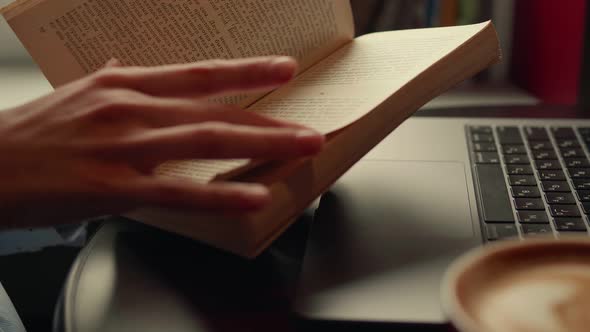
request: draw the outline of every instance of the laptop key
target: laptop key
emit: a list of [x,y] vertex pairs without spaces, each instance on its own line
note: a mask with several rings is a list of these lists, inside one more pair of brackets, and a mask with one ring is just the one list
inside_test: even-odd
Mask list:
[[497,132],[500,144],[523,144],[523,141],[519,131],[518,127],[512,126],[500,126],[498,127],[497,128]]
[[582,206],[584,214],[590,214],[590,202],[582,202]]
[[565,181],[541,181],[541,186],[544,192],[571,192],[570,188],[567,182]]
[[555,152],[553,151],[534,151],[533,154],[533,158],[536,160],[556,160],[557,158],[557,156]]
[[578,206],[574,204],[570,205],[550,205],[550,209],[549,207],[550,212],[553,217],[580,217],[581,215]]
[[529,141],[549,141],[549,137],[545,128],[541,127],[525,127],[524,131],[526,136]]
[[509,181],[510,185],[515,186],[536,186],[537,184],[535,177],[531,175],[510,175],[509,177]]
[[547,203],[552,204],[576,204],[576,201],[574,197],[571,193],[557,193],[547,192],[549,193],[545,193],[545,196]]
[[539,172],[539,178],[542,180],[565,180],[566,178],[564,172],[560,170],[545,170]]
[[495,152],[480,152],[475,154],[475,163],[478,164],[499,164],[500,160],[499,155]]
[[587,230],[585,223],[582,218],[562,218],[558,217],[554,218],[554,222],[555,226],[558,231],[573,232],[586,232]]
[[497,149],[495,143],[474,143],[473,148],[475,152],[493,152],[497,151]]
[[579,168],[590,167],[590,164],[587,159],[583,158],[568,158],[564,160],[567,168]]
[[486,224],[485,227],[486,233],[486,237],[488,241],[494,241],[512,238],[518,238],[518,232],[517,228],[515,224]]
[[575,190],[590,190],[590,179],[575,179],[577,180],[573,180]]
[[524,210],[522,211],[517,211],[517,215],[520,223],[533,223],[538,224],[549,223],[549,220],[545,211]]
[[471,133],[483,134],[487,134],[490,135],[494,132],[492,132],[492,127],[490,126],[469,126],[469,129]]
[[472,142],[476,143],[481,142],[485,142],[490,143],[494,142],[494,138],[492,134],[485,134],[477,133],[473,133],[472,132],[471,137]]
[[523,235],[526,237],[530,237],[542,235],[549,235],[553,233],[552,229],[549,224],[522,224],[521,227],[522,227]]
[[568,173],[571,178],[576,179],[585,179],[590,178],[590,168],[576,168],[572,169],[568,169]]
[[507,155],[518,154],[526,154],[527,152],[524,145],[503,145],[502,147],[503,153]]
[[582,202],[590,202],[590,191],[582,190],[578,190],[576,193],[577,198]]
[[580,146],[579,142],[577,140],[573,140],[558,140],[557,143],[560,149],[575,148],[579,148]]
[[514,201],[516,209],[519,210],[545,210],[545,207],[542,200],[539,198],[516,198]]
[[512,186],[511,189],[512,196],[515,198],[537,198],[541,197],[539,189],[535,186]]
[[585,154],[582,149],[576,148],[571,148],[567,149],[563,149],[561,150],[561,154],[563,158],[576,158],[585,157]]
[[478,164],[475,168],[476,179],[479,189],[480,200],[483,208],[483,219],[487,222],[514,222],[514,217],[510,200],[506,186],[503,171],[501,165],[487,164]]
[[508,165],[520,164],[529,165],[530,161],[527,155],[523,154],[524,155],[506,155],[504,158],[505,163]]
[[576,136],[572,128],[568,127],[553,127],[552,126],[551,131],[556,139],[574,139],[577,137]]
[[561,170],[562,168],[558,161],[556,160],[535,160],[535,165],[538,170]]
[[532,175],[534,174],[531,166],[529,165],[507,165],[506,170],[508,175]]
[[530,147],[532,151],[549,150],[553,151],[554,149],[550,141],[540,141],[536,142],[530,142]]

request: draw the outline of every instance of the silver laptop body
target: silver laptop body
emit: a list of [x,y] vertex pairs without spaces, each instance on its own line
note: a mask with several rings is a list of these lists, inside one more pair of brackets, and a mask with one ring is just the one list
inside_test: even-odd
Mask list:
[[[332,321],[392,322],[403,323],[445,323],[439,302],[440,283],[444,272],[452,260],[470,248],[481,245],[490,234],[481,220],[484,212],[475,175],[469,126],[518,126],[522,132],[524,126],[545,127],[550,136],[552,127],[590,127],[590,120],[579,120],[414,117],[404,123],[348,172],[323,196],[316,211],[305,254],[294,310],[297,315],[305,319]],[[516,228],[521,238],[525,235],[515,211],[514,216]],[[506,190],[510,193],[509,176],[504,173]],[[562,236],[551,224],[556,237]],[[582,144],[587,159],[588,149]],[[586,228],[589,221],[583,217]]]

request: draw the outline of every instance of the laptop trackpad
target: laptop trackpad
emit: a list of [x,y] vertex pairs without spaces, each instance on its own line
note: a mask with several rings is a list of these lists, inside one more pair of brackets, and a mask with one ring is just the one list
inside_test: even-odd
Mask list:
[[481,243],[472,222],[464,164],[459,162],[383,161],[364,160],[358,163],[333,186],[321,199],[308,242],[296,307],[296,311],[305,317],[313,319],[408,322],[444,322],[439,303],[439,286],[443,272],[451,260],[468,248]]

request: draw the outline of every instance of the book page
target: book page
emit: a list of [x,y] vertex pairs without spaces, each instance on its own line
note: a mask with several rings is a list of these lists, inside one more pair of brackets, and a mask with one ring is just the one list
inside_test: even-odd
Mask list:
[[373,33],[357,38],[314,66],[287,85],[273,92],[250,107],[249,110],[285,120],[297,122],[326,134],[342,128],[352,123],[377,106],[411,80],[484,29],[490,23],[482,23],[474,25],[442,28],[407,30]]
[[[290,55],[299,59],[302,71],[351,40],[354,34],[352,15],[348,1],[338,0],[239,0],[184,1],[172,0],[31,0],[9,8],[3,13],[11,26],[53,86],[58,86],[101,68],[112,57],[118,58],[125,65],[153,66],[162,64],[183,63],[216,58],[236,58],[269,55]],[[244,96],[229,96],[221,101],[246,105],[257,99],[258,95],[251,98]]]
[[[270,116],[300,123],[326,134],[336,131],[352,123],[369,112],[413,79],[484,29],[491,23],[455,27],[382,32],[362,36],[349,43],[299,76],[295,80],[283,87],[276,90],[247,109]],[[195,161],[183,165],[193,169],[192,173],[204,175],[206,179],[211,179],[217,174],[224,173],[245,164],[235,164],[230,161],[205,161],[209,165],[217,165],[212,171],[203,173],[203,162]],[[185,171],[175,173],[173,168],[167,166],[166,174],[182,176]]]
[[194,160],[172,161],[166,162],[156,168],[156,174],[167,176],[185,178],[189,178],[193,181],[201,183],[206,183],[215,178],[218,174],[222,174],[238,168],[247,166],[251,162],[247,159],[232,159],[230,160]]

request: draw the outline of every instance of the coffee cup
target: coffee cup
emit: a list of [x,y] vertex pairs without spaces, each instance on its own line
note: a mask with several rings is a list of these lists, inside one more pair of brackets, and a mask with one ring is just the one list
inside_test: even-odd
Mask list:
[[472,250],[455,261],[447,271],[442,285],[441,296],[443,310],[453,325],[461,332],[559,332],[564,331],[573,332],[590,331],[590,239],[581,237],[561,240],[539,239],[496,243]]

